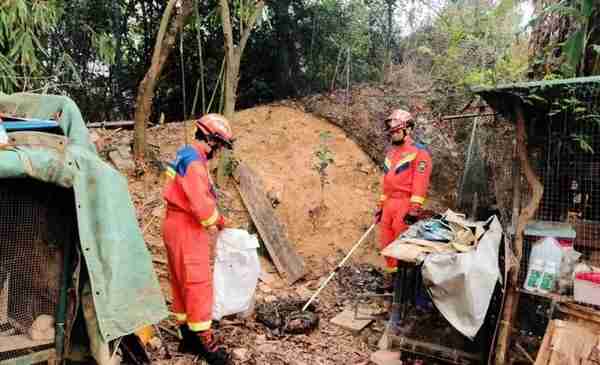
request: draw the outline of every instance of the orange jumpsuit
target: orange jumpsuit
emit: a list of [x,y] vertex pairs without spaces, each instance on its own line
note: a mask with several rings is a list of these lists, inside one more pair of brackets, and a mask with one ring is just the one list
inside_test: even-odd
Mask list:
[[212,275],[210,265],[210,237],[206,228],[213,225],[222,226],[223,219],[217,208],[217,196],[209,174],[206,154],[199,145],[182,147],[177,153],[177,158],[167,167],[167,181],[163,194],[167,204],[166,215],[163,225],[163,238],[167,251],[173,299],[172,308],[178,321],[187,324],[192,331],[207,331],[211,326],[213,299]]
[[[431,156],[425,145],[413,141],[410,137],[406,137],[403,144],[399,146],[393,146],[387,151],[384,165],[383,194],[380,200],[380,206],[383,210],[380,225],[380,245],[381,249],[386,247],[408,228],[403,220],[410,209],[421,207],[424,204],[429,185],[432,166]],[[386,257],[386,271],[395,273],[397,265],[396,259]]]

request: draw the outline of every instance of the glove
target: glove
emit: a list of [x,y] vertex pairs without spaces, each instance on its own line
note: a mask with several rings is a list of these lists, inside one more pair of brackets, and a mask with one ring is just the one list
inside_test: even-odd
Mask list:
[[415,223],[420,219],[421,213],[421,207],[416,205],[413,205],[409,210],[404,219],[404,223],[408,225],[411,225]]
[[379,224],[381,221],[382,217],[382,213],[383,213],[381,208],[378,208],[374,214],[374,222],[375,224]]

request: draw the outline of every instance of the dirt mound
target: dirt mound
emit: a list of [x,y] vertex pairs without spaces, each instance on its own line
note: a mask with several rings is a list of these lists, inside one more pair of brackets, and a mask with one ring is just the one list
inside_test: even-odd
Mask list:
[[[246,162],[261,178],[269,195],[280,202],[275,209],[278,216],[286,226],[291,240],[302,255],[306,258],[322,259],[330,256],[340,249],[347,251],[371,224],[372,215],[380,188],[380,173],[365,153],[337,127],[322,119],[292,108],[283,106],[271,107],[267,106],[242,111],[236,114],[234,120],[234,132],[237,137],[235,156]],[[328,183],[325,187],[323,197],[325,208],[320,207],[321,195],[319,175],[314,168],[315,153],[320,147],[320,135],[326,131],[330,136],[326,145],[332,151],[334,163],[327,169]],[[357,252],[356,259],[364,255],[366,260],[377,261],[376,249],[373,245],[375,235],[371,235],[371,244],[367,243],[362,251]]]
[[432,153],[433,167],[428,207],[438,211],[444,211],[447,207],[452,207],[456,199],[456,188],[460,180],[464,158],[465,145],[456,141],[456,128],[442,124],[430,114],[418,97],[420,91],[411,91],[393,84],[386,87],[364,86],[353,88],[349,96],[343,91],[307,97],[301,100],[307,111],[326,118],[344,130],[365,152],[368,156],[380,166],[382,165],[389,139],[383,128],[384,120],[393,109],[400,108],[410,110],[417,115],[417,129],[414,134],[418,140],[427,144]]

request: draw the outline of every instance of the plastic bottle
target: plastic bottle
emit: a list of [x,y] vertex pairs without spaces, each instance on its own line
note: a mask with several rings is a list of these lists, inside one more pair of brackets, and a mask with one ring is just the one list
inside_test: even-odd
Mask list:
[[524,285],[524,289],[532,292],[538,290],[541,283],[544,272],[544,261],[540,259],[535,259],[529,266],[527,276]]
[[8,138],[8,136],[4,127],[0,123],[0,147],[7,145],[9,141]]
[[556,283],[558,276],[559,271],[559,267],[555,262],[550,261],[545,263],[543,276],[542,277],[541,283],[538,290],[543,293],[549,293],[555,291]]

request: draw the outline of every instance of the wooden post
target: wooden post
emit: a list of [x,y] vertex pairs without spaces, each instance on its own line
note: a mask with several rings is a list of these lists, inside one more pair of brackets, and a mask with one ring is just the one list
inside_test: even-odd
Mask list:
[[521,185],[521,173],[518,156],[518,152],[517,141],[514,141],[513,152],[513,163],[512,167],[513,187],[513,197],[512,218],[511,223],[512,227],[512,231],[511,235],[514,240],[516,233],[517,222],[520,210],[521,198],[520,183]]
[[519,300],[518,283],[523,247],[524,232],[526,224],[533,218],[539,206],[543,193],[543,186],[531,165],[529,161],[528,155],[524,115],[520,105],[516,105],[517,131],[517,148],[520,165],[522,168],[528,183],[532,190],[532,196],[526,207],[521,211],[515,228],[514,245],[514,258],[516,265],[512,266],[507,279],[507,288],[499,330],[499,335],[496,350],[495,365],[504,365],[507,361],[507,356],[511,341],[512,329],[518,306]]

